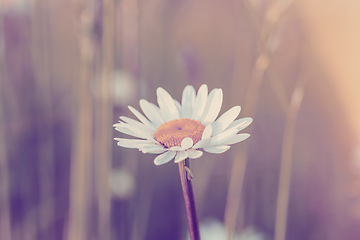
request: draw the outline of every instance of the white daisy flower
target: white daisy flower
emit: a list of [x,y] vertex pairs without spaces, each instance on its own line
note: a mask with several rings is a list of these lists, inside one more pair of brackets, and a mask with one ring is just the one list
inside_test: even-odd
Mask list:
[[231,145],[247,139],[250,135],[246,133],[238,133],[252,123],[252,118],[248,117],[235,120],[240,113],[241,107],[236,106],[228,110],[216,120],[221,108],[223,97],[222,89],[213,89],[208,95],[208,87],[204,83],[199,89],[197,95],[193,86],[187,85],[183,91],[181,104],[176,100],[174,100],[168,92],[162,88],[157,88],[157,98],[158,106],[143,99],[140,100],[140,106],[145,116],[129,105],[130,110],[140,121],[135,120],[121,115],[119,123],[114,124],[115,129],[120,132],[140,139],[115,138],[118,142],[118,146],[129,148],[137,148],[144,153],[160,154],[154,160],[155,165],[161,165],[170,161],[175,158],[175,164],[187,158],[193,159],[201,157],[203,153],[202,150],[211,153],[222,153],[228,150]]

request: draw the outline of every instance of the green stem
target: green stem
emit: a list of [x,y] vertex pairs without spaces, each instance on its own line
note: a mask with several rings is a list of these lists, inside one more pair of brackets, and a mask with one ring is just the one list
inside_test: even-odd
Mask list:
[[190,165],[189,160],[188,158],[179,163],[179,170],[181,182],[186,210],[189,229],[190,237],[191,240],[200,240],[200,235],[197,217],[195,203],[195,199],[192,186],[191,180],[192,178],[190,170]]

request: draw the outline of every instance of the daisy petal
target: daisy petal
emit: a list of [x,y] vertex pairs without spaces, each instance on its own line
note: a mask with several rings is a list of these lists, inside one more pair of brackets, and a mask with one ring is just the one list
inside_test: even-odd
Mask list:
[[204,84],[199,88],[197,96],[195,100],[194,107],[192,112],[191,119],[193,119],[198,120],[202,115],[204,111],[206,104],[208,96],[208,88],[206,84]]
[[178,100],[173,99],[176,107],[178,111],[179,115],[179,118],[183,118],[182,113],[182,107]]
[[182,117],[185,118],[191,118],[192,112],[193,107],[194,105],[196,93],[194,87],[190,85],[189,85],[184,88],[182,96]]
[[146,148],[141,148],[138,150],[145,154],[161,154],[165,152],[167,150],[165,149],[160,150],[156,149],[152,150],[150,148],[150,150]]
[[235,127],[240,131],[242,130],[251,124],[253,120],[251,117],[247,117],[243,118],[236,120],[230,124],[227,128],[228,129]]
[[124,126],[126,126],[129,130],[135,134],[140,138],[146,139],[155,143],[157,142],[149,132],[145,130],[141,129],[136,126],[129,124],[124,124]]
[[223,93],[221,89],[215,89],[210,92],[203,115],[202,116],[199,120],[201,122],[205,125],[206,125],[213,122],[215,120],[219,113],[222,105],[223,97]]
[[232,129],[227,130],[214,137],[211,138],[211,143],[209,143],[213,146],[218,145],[223,145],[225,141],[226,141],[232,137],[238,132],[236,128],[232,128]]
[[141,130],[141,131],[149,133],[151,135],[153,135],[155,133],[156,129],[154,127],[146,125],[133,119],[123,116],[122,116],[119,118],[130,125],[134,126]]
[[242,134],[238,134],[230,138],[222,143],[223,144],[227,145],[231,145],[245,140],[249,137],[250,137],[250,134],[244,133]]
[[195,159],[201,157],[203,154],[203,152],[198,150],[190,149],[186,152],[188,153],[188,157],[191,159]]
[[155,145],[149,146],[151,145],[147,146],[146,146],[139,148],[139,151],[143,152],[143,153],[158,154],[165,152],[166,150],[163,146],[159,145]]
[[206,139],[211,137],[212,133],[212,124],[211,126],[210,124],[206,126],[204,130],[202,135],[202,139]]
[[188,156],[188,155],[187,151],[179,151],[181,152],[177,152],[174,162],[176,163],[180,163],[178,162],[185,160]]
[[171,151],[175,151],[175,152],[179,151],[183,151],[187,150],[180,146],[174,146],[169,149]]
[[168,151],[158,156],[154,159],[154,164],[157,165],[161,165],[166,163],[170,161],[175,157],[176,153],[177,152],[170,151]]
[[131,148],[138,148],[146,146],[155,146],[154,144],[146,140],[134,139],[116,138],[113,139],[117,141],[118,141],[117,145],[122,147]]
[[192,147],[193,145],[193,140],[191,138],[187,137],[188,138],[184,138],[181,143],[181,147],[185,149],[188,149]]
[[163,118],[162,117],[160,110],[157,106],[152,103],[148,102],[147,100],[141,99],[140,102],[140,106],[142,110],[146,116],[155,126],[156,127],[160,126],[161,124],[165,122]]
[[212,123],[213,131],[213,135],[215,136],[217,135],[226,129],[236,118],[239,115],[241,108],[240,106],[235,106],[227,111],[220,117],[214,122]]
[[136,133],[135,133],[128,129],[127,125],[123,123],[122,124],[118,123],[120,124],[115,125],[117,126],[113,125],[115,126],[115,130],[116,130],[122,133],[126,134],[130,136],[141,138],[145,138],[140,134],[140,135]]
[[165,90],[163,88],[159,87],[157,90],[157,98],[158,104],[160,108],[162,115],[163,116],[165,121],[169,121],[174,119],[178,119],[179,117],[179,113],[177,109],[173,99],[169,93]]
[[210,146],[206,148],[204,148],[204,149],[206,152],[211,153],[219,154],[224,152],[230,149],[230,146]]
[[148,126],[151,127],[155,128],[153,124],[142,114],[137,110],[134,108],[130,106],[128,106],[129,110],[143,123]]
[[196,143],[192,148],[192,149],[196,149],[203,148],[209,145],[210,145],[211,139],[207,138],[208,139],[203,139]]

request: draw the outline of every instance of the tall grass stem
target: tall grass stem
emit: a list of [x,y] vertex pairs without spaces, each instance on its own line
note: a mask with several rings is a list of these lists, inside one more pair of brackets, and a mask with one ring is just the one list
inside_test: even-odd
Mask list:
[[95,106],[95,132],[96,138],[94,139],[95,143],[94,153],[95,157],[94,169],[98,198],[98,234],[100,239],[110,239],[110,232],[111,198],[111,194],[108,182],[110,175],[111,167],[112,127],[111,129],[113,104],[112,97],[113,74],[114,42],[114,0],[103,0],[103,21],[102,44],[101,79],[100,77],[97,90],[99,98]]
[[[2,100],[4,99],[3,95],[6,88],[4,79],[8,76],[6,76],[5,60],[3,56],[0,56],[0,239],[6,239],[11,240],[12,238],[10,212],[10,188],[9,184],[10,173],[9,168],[7,146],[5,139],[6,139],[6,135],[5,131],[6,127],[4,105],[5,101]],[[2,21],[0,17],[0,53],[3,49],[3,41],[2,37],[3,36]]]
[[37,88],[36,101],[40,109],[36,119],[38,129],[38,133],[40,141],[38,145],[39,159],[39,167],[40,187],[39,185],[41,206],[39,212],[39,225],[41,234],[47,234],[47,238],[52,238],[48,229],[54,223],[55,211],[53,194],[54,188],[54,146],[54,138],[52,122],[53,110],[51,73],[52,67],[50,55],[51,53],[50,49],[51,39],[50,22],[47,14],[49,2],[43,0],[33,1],[31,16],[32,29],[31,34],[31,51]]
[[66,240],[83,240],[88,239],[87,234],[88,230],[87,221],[91,214],[87,211],[90,204],[90,185],[92,162],[92,149],[93,143],[92,139],[93,125],[93,105],[92,96],[90,88],[91,74],[91,67],[93,63],[93,41],[92,37],[93,21],[93,10],[86,1],[79,0],[75,2],[74,9],[78,10],[76,18],[78,25],[78,36],[80,64],[79,71],[79,81],[74,82],[74,99],[76,103],[76,108],[74,120],[74,128],[73,147],[71,163],[70,190],[69,213],[69,218],[67,234],[63,234]]
[[290,191],[292,161],[293,148],[295,132],[296,120],[297,114],[301,104],[303,98],[304,92],[304,85],[303,81],[299,81],[293,93],[289,109],[286,116],[286,120],[283,140],[283,144],[281,161],[279,183],[279,187],[277,199],[277,203],[275,225],[275,240],[285,240],[286,236],[287,219]]

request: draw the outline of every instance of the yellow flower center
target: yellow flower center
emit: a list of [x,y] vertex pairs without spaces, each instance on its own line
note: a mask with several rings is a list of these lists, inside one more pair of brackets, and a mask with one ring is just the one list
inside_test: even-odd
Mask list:
[[180,146],[183,139],[188,137],[192,139],[194,144],[200,141],[205,127],[203,124],[198,121],[194,120],[181,118],[182,119],[177,119],[166,122],[160,125],[156,131],[154,135],[155,140],[162,144],[164,147],[169,148],[175,146]]

